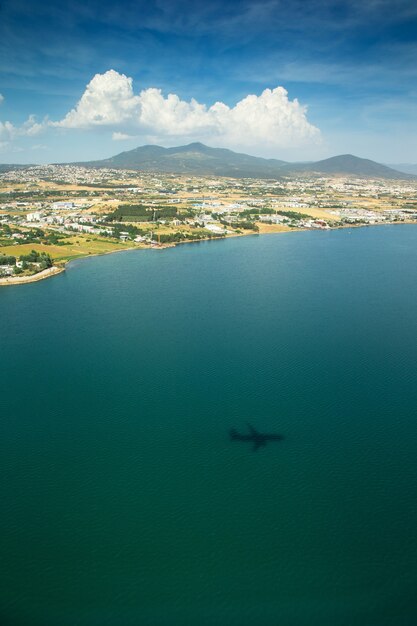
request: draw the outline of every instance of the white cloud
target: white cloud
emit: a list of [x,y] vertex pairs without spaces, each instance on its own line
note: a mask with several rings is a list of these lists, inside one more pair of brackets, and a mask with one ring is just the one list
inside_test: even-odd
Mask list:
[[320,131],[307,120],[307,108],[296,100],[289,100],[287,91],[282,87],[264,90],[260,96],[248,95],[231,108],[220,101],[209,107],[194,100],[188,102],[171,93],[166,98],[160,89],[153,88],[145,89],[135,96],[132,79],[113,70],[109,70],[103,74],[96,74],[90,82],[77,105],[61,121],[49,123],[53,126],[70,129],[106,128],[113,131],[112,139],[121,140],[139,135],[144,138],[150,137],[154,140],[167,141],[173,138],[209,140],[213,144],[235,147],[256,148],[260,146],[273,148],[294,147],[314,143],[320,140]]
[[113,132],[112,135],[112,139],[116,141],[133,139],[136,137],[135,136],[120,132]]
[[140,104],[140,97],[133,94],[132,79],[113,70],[110,70],[103,74],[96,74],[87,86],[85,91],[75,109],[71,110],[61,122],[54,123],[55,125],[67,128],[90,128],[96,126],[118,126],[130,121],[135,116]]
[[4,122],[0,122],[0,140],[4,141],[8,141],[12,140],[15,136],[17,130],[12,123],[8,121]]
[[12,141],[18,137],[25,136],[33,137],[39,134],[47,127],[48,123],[46,119],[40,123],[36,122],[36,116],[30,115],[26,121],[20,126],[13,125],[10,121],[0,122],[0,140],[9,142]]
[[0,104],[4,101],[4,97],[0,92]]
[[29,117],[19,130],[19,134],[24,135],[31,136],[29,137],[35,136],[42,132],[48,124],[48,122],[45,118],[41,123],[36,122],[36,119],[34,115],[30,115]]

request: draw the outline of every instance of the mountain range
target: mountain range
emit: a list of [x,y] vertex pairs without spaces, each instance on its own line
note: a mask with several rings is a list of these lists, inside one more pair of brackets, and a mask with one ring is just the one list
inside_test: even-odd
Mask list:
[[268,159],[256,157],[221,148],[212,148],[200,143],[193,143],[185,146],[166,148],[155,145],[146,145],[124,152],[105,160],[76,163],[83,166],[131,169],[169,173],[187,173],[197,175],[210,175],[232,177],[256,177],[261,178],[276,177],[280,168],[287,164],[284,160]]
[[88,167],[127,169],[155,172],[221,176],[239,178],[279,178],[283,176],[318,175],[348,175],[367,178],[406,179],[413,176],[368,159],[364,159],[351,155],[340,155],[316,162],[300,163],[291,163],[281,160],[256,157],[222,148],[212,148],[200,143],[192,143],[188,145],[169,148],[154,145],[145,145],[116,155],[108,159],[76,163],[76,165]]
[[[193,143],[183,146],[167,148],[156,145],[147,145],[123,152],[107,159],[73,163],[69,164],[86,167],[124,169],[161,173],[186,174],[200,176],[220,176],[236,178],[263,178],[278,179],[282,177],[315,176],[351,176],[363,178],[415,179],[417,172],[413,167],[403,165],[397,169],[373,161],[348,154],[336,156],[315,162],[292,163],[281,160],[256,157],[222,148],[213,148],[200,143]],[[30,166],[0,164],[0,173]]]

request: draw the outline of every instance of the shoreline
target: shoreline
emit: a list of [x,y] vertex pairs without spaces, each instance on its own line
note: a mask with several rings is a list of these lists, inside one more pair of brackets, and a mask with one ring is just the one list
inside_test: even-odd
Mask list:
[[209,241],[219,241],[235,237],[274,235],[279,235],[297,232],[326,232],[346,229],[351,228],[361,228],[379,226],[416,225],[416,222],[381,222],[374,224],[348,224],[341,226],[330,227],[329,229],[319,229],[297,228],[275,232],[259,233],[246,233],[226,235],[225,237],[208,238],[202,239],[163,244],[156,246],[145,246],[141,247],[137,246],[93,254],[89,254],[67,261],[63,266],[55,265],[47,269],[30,276],[12,276],[4,278],[0,278],[0,287],[11,286],[36,282],[52,277],[64,272],[69,264],[73,262],[99,256],[103,256],[123,252],[127,252],[135,250],[162,250],[175,247],[179,245],[204,242]]
[[34,282],[46,279],[59,274],[65,272],[67,267],[73,262],[99,256],[105,256],[105,255],[137,250],[153,249],[150,247],[148,248],[133,246],[105,252],[90,254],[90,253],[67,261],[62,265],[55,265],[52,267],[30,276],[13,276],[4,278],[0,278],[0,286],[9,286]]
[[65,271],[65,267],[53,266],[42,271],[32,275],[28,276],[13,276],[2,278],[0,278],[0,286],[4,286],[20,284],[25,284],[40,281],[56,275],[61,273]]

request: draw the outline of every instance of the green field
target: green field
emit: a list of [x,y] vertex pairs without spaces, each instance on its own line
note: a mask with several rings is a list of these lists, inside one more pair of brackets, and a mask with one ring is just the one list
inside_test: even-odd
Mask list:
[[129,249],[136,245],[131,242],[127,243],[103,238],[95,238],[82,235],[78,235],[70,237],[65,245],[55,245],[37,244],[35,243],[0,246],[0,254],[12,255],[16,257],[30,253],[31,249],[40,252],[47,252],[52,258],[55,264],[62,264],[70,260],[89,255],[103,254],[120,250]]

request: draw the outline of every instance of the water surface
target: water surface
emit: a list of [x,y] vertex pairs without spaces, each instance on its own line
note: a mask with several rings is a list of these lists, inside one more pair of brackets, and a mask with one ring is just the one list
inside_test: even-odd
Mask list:
[[[2,513],[0,517],[0,623],[5,626],[252,626],[414,626],[417,622],[417,381],[417,227],[387,227],[242,238],[180,246],[162,251],[134,251],[74,262],[64,274],[43,282],[0,289],[0,457]],[[253,453],[248,444],[228,441],[228,428],[245,429],[246,421],[263,430],[281,433],[286,439]]]

